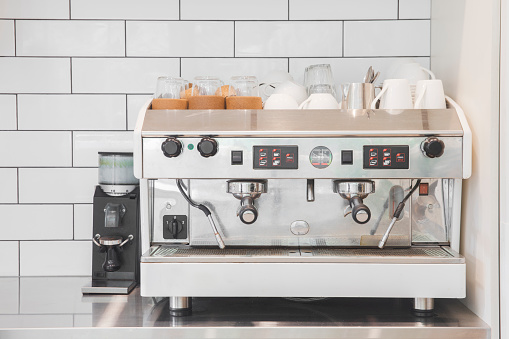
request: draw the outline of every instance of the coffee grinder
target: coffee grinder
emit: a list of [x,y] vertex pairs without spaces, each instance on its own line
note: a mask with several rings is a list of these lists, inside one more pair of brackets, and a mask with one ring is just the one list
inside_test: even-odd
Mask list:
[[93,223],[92,282],[81,288],[83,294],[129,294],[139,280],[139,260],[140,256],[139,239],[140,228],[139,219],[139,189],[138,182],[133,173],[133,153],[121,153],[99,152],[99,184],[95,189],[93,209]]

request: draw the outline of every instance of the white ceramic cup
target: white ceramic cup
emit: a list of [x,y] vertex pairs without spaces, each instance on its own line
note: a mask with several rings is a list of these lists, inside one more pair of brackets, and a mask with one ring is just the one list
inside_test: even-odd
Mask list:
[[445,109],[446,105],[445,96],[442,81],[434,79],[436,80],[421,80],[417,82],[415,96],[416,98],[414,106],[415,109]]
[[292,81],[286,81],[282,83],[277,85],[274,91],[274,94],[285,94],[289,95],[294,98],[297,102],[298,106],[299,105],[308,98],[307,92],[305,87]]
[[309,98],[304,101],[299,107],[299,109],[339,109],[340,107],[338,103],[332,94],[326,93],[314,93],[309,96]]
[[260,93],[262,98],[266,99],[274,93],[275,87],[284,82],[289,81],[293,81],[293,77],[287,72],[283,71],[273,71],[261,78],[260,85]]
[[277,94],[272,94],[266,101],[264,105],[264,109],[266,110],[277,109],[298,109],[299,106],[296,100],[291,96],[287,94],[281,93]]
[[396,70],[394,76],[395,79],[407,79],[411,85],[416,85],[417,81],[431,79],[435,79],[435,76],[433,72],[426,68],[421,66],[419,63],[406,63],[399,66]]
[[377,101],[380,100],[379,109],[412,109],[414,108],[412,100],[412,96],[410,87],[408,79],[388,79],[383,82],[382,89],[373,101],[371,105],[371,109],[375,109]]

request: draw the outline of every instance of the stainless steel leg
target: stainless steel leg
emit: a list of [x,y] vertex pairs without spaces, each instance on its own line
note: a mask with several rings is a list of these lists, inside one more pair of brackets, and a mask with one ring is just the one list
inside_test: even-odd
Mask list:
[[429,316],[433,316],[434,306],[434,298],[415,298],[414,300],[414,304],[413,308],[414,312],[417,316],[422,316],[424,317]]
[[186,316],[191,315],[192,311],[192,298],[190,297],[169,297],[169,307],[170,315],[175,316]]

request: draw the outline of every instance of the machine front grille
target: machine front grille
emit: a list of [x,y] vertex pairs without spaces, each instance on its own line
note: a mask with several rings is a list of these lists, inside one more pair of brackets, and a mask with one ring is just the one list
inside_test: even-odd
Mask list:
[[290,250],[286,249],[270,248],[237,249],[233,248],[220,249],[212,248],[175,248],[161,246],[153,252],[151,256],[158,257],[188,257],[192,256],[205,257],[226,257],[230,256],[241,257],[257,257],[262,256],[266,257],[299,255],[299,250],[297,249]]
[[453,256],[443,249],[438,247],[432,248],[418,248],[396,249],[338,249],[324,248],[302,249],[300,250],[303,255],[322,256],[345,257],[419,257],[436,257],[443,258],[451,257]]

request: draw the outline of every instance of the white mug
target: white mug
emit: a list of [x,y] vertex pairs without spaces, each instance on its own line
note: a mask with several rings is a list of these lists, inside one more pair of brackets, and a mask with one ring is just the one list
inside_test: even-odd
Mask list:
[[314,93],[309,96],[309,98],[304,101],[299,107],[299,109],[339,109],[340,107],[334,96],[328,93]]
[[280,94],[272,94],[266,101],[264,107],[264,109],[268,110],[275,109],[298,109],[299,106],[295,99],[291,96],[287,94],[282,93]]
[[286,94],[291,96],[296,100],[298,105],[299,105],[308,98],[307,92],[305,87],[292,81],[286,81],[282,83],[277,85],[273,93],[276,94]]
[[445,109],[446,107],[445,96],[442,81],[440,80],[421,80],[417,82],[416,88],[416,92],[415,96],[416,98],[414,108],[417,109]]
[[273,94],[276,86],[286,81],[293,81],[293,77],[287,72],[283,71],[273,71],[261,78],[260,85],[260,93],[264,99],[266,99]]
[[373,101],[371,105],[371,109],[375,109],[377,101],[380,100],[379,109],[413,109],[413,105],[411,92],[409,82],[407,79],[388,79],[383,82],[383,86],[380,92]]
[[395,79],[407,79],[411,86],[416,85],[417,81],[431,79],[435,79],[434,73],[430,70],[422,66],[418,63],[406,63],[399,66],[396,70],[394,76]]

